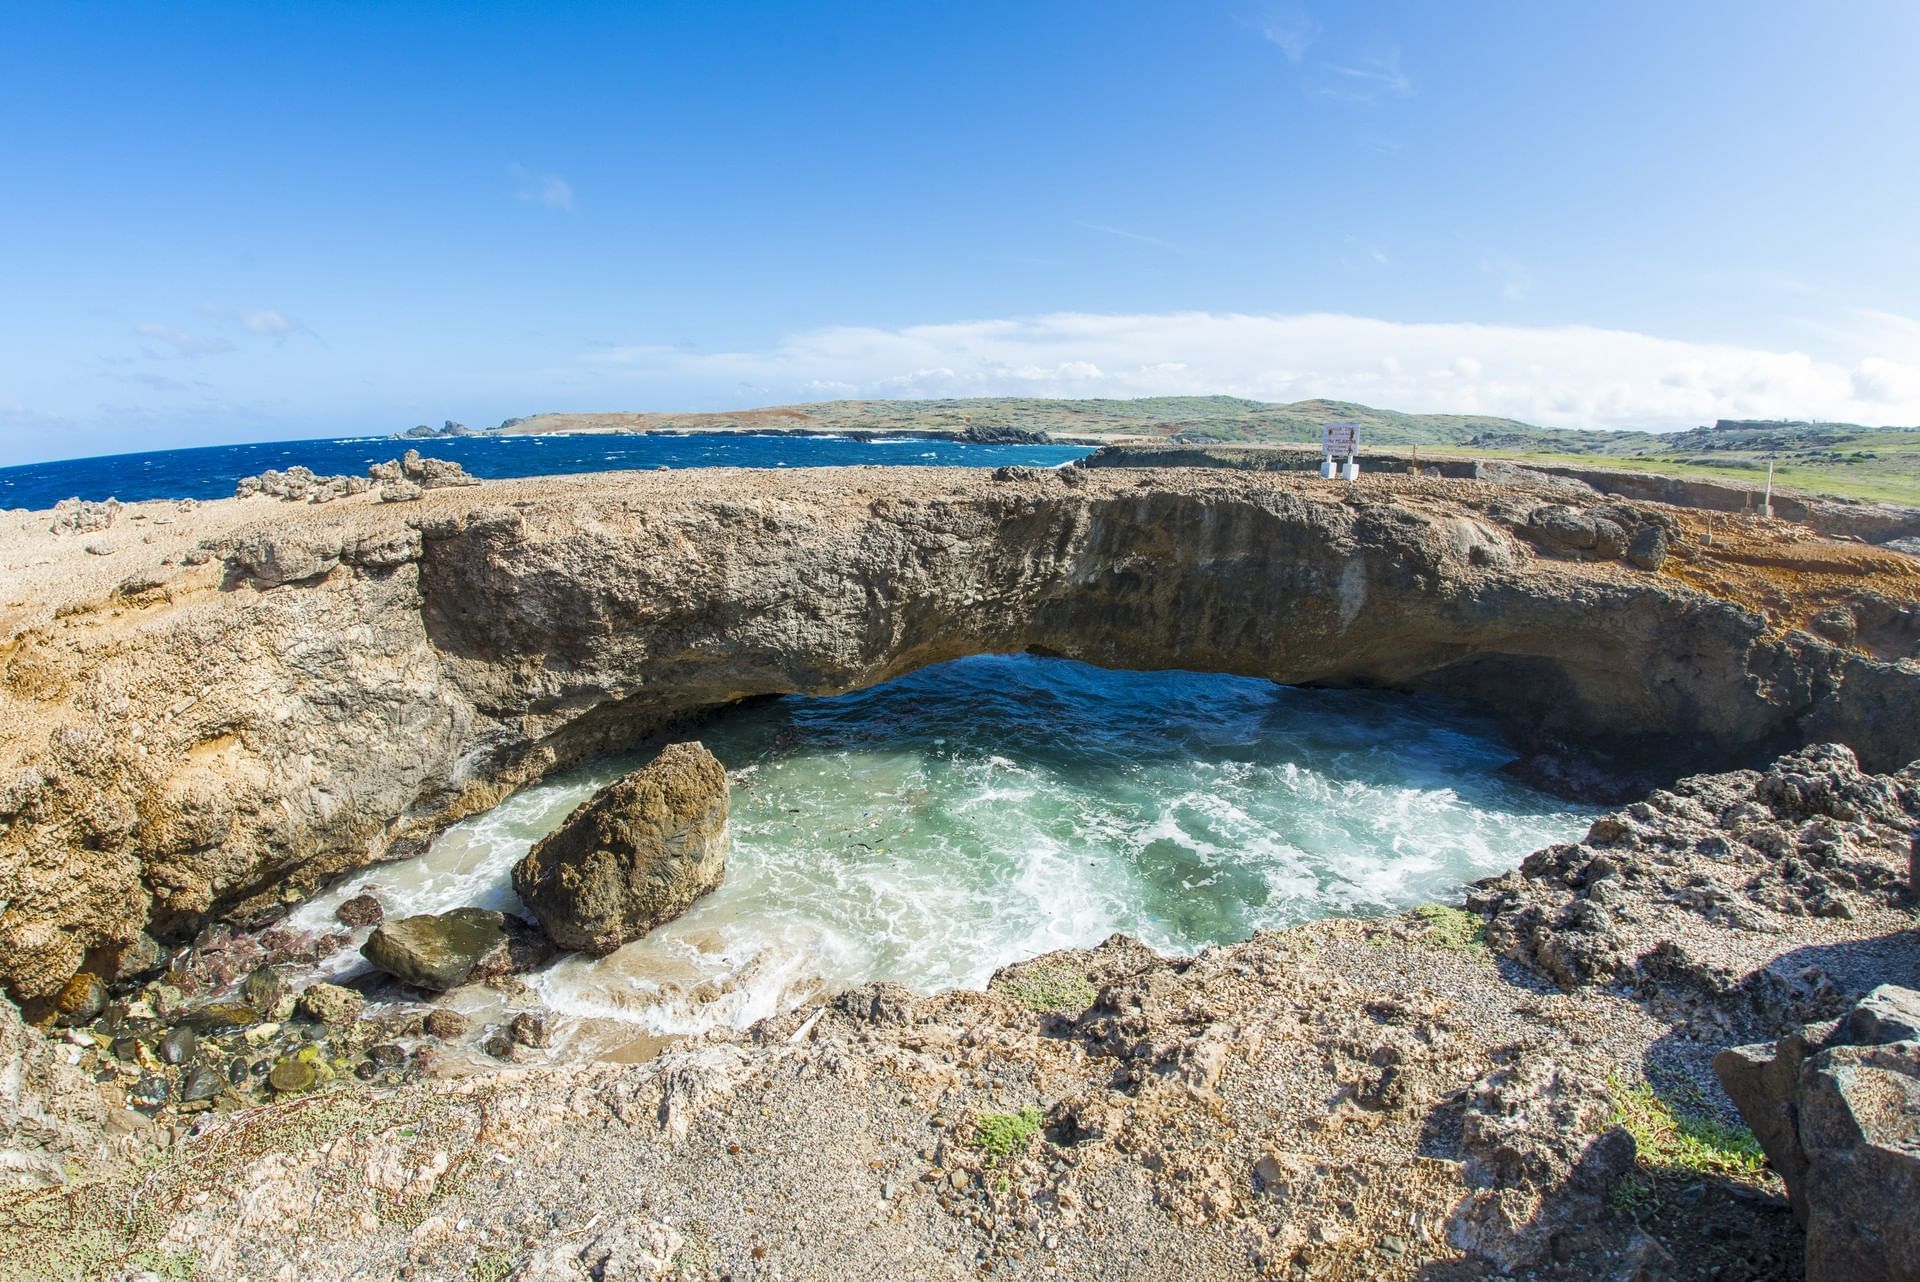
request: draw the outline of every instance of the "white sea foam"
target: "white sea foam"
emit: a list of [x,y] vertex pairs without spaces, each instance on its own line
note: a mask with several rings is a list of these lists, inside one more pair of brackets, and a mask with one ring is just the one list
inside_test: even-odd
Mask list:
[[[1537,846],[1577,836],[1588,816],[1502,780],[1492,771],[1508,756],[1483,727],[1459,713],[1377,693],[1291,690],[1241,678],[1108,672],[1064,661],[1003,657],[962,660],[847,697],[781,700],[726,716],[700,736],[730,768],[732,849],[726,883],[679,919],[605,958],[568,957],[528,980],[536,998],[562,1016],[564,1054],[608,1053],[632,1041],[744,1026],[828,988],[887,978],[920,990],[983,985],[998,966],[1056,948],[1094,945],[1118,930],[1179,953],[1323,915],[1388,912],[1452,894],[1464,882],[1510,867]],[[473,904],[515,911],[510,867],[587,796],[635,762],[619,761],[538,784],[449,829],[419,858],[361,872],[296,912],[295,925],[327,927],[340,900],[370,884],[391,917]],[[455,1004],[486,1016],[499,998],[463,990]],[[328,964],[334,974],[353,974],[358,956],[346,949]]]

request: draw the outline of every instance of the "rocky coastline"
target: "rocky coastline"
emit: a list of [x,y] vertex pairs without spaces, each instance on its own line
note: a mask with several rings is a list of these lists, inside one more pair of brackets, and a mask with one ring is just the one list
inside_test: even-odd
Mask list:
[[[0,729],[0,937],[0,1042],[22,1069],[0,1108],[12,1193],[0,1213],[6,1254],[47,1276],[158,1276],[184,1259],[211,1277],[979,1276],[1391,1278],[1797,1276],[1804,1240],[1780,1184],[1757,1165],[1707,1173],[1669,1161],[1632,1120],[1643,1089],[1679,1115],[1735,1120],[1711,1070],[1716,1052],[1843,1016],[1881,985],[1920,986],[1908,833],[1920,819],[1920,579],[1902,554],[1822,540],[1780,522],[1717,538],[1691,511],[1534,483],[1377,476],[1352,487],[1197,469],[948,472],[556,477],[434,488],[401,505],[361,492],[261,513],[249,502],[128,505],[95,529],[29,513],[0,547],[21,585],[0,607],[6,726]],[[412,1014],[363,1019],[355,992],[280,984],[286,961],[330,944],[279,927],[287,906],[559,766],[660,738],[741,697],[856,688],[958,654],[1014,650],[1463,696],[1502,714],[1532,778],[1639,799],[1448,907],[1381,921],[1325,921],[1176,960],[1124,939],[1007,968],[985,992],[920,996],[874,984],[637,1065],[551,1065],[447,1079],[433,1074],[433,1046],[460,1037],[427,995]],[[481,1034],[502,1062],[545,1038],[537,1010]],[[501,922],[499,983],[545,960]]]

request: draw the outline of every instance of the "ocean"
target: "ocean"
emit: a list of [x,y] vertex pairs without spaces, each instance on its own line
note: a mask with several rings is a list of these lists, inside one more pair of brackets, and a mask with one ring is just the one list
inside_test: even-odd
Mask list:
[[714,434],[679,436],[628,436],[583,434],[407,440],[373,437],[228,445],[57,461],[0,469],[0,508],[45,509],[70,496],[90,500],[209,499],[231,497],[239,478],[302,464],[320,474],[364,474],[370,464],[399,457],[411,447],[427,456],[455,461],[481,478],[521,477],[615,470],[708,467],[776,468],[869,465],[956,466],[1057,466],[1087,454],[1087,447],[1066,445],[993,445],[907,438],[850,439],[845,437]]

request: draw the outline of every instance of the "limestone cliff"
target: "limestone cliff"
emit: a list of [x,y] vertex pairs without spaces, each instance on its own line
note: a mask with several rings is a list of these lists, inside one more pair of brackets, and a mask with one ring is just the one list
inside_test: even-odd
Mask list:
[[[965,653],[1039,650],[1117,667],[1211,669],[1298,683],[1362,684],[1447,692],[1483,701],[1541,762],[1638,782],[1756,761],[1816,739],[1847,742],[1870,770],[1896,769],[1920,753],[1920,668],[1779,629],[1744,601],[1530,535],[1529,513],[1565,495],[1471,482],[1378,476],[1347,488],[1294,478],[1194,471],[846,470],[619,474],[493,482],[384,506],[361,494],[317,508],[139,505],[109,530],[82,535],[48,533],[46,514],[11,518],[0,665],[0,977],[21,997],[41,996],[147,931],[175,936],[214,914],[258,922],[341,871],[408,851],[410,842],[556,766],[641,741],[686,718],[752,695],[848,690]],[[1618,504],[1609,522],[1664,521],[1699,566],[1686,526],[1644,505]],[[1914,580],[1871,568],[1849,584],[1911,600]]]

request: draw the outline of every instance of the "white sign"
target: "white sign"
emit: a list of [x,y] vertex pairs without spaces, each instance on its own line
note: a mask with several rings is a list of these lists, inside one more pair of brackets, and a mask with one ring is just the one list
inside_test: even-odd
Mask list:
[[1323,452],[1330,455],[1348,454],[1357,450],[1359,424],[1352,422],[1328,422],[1323,425]]

